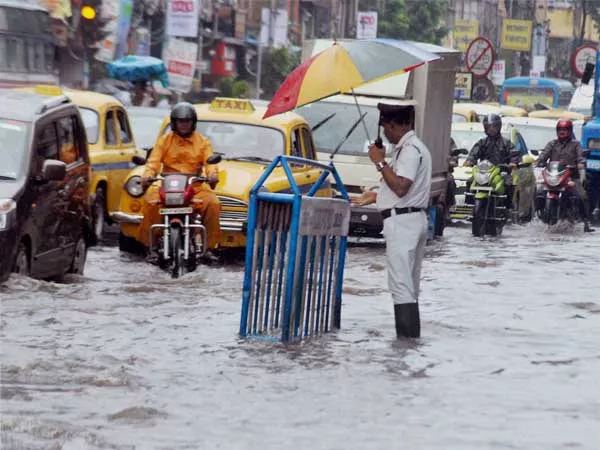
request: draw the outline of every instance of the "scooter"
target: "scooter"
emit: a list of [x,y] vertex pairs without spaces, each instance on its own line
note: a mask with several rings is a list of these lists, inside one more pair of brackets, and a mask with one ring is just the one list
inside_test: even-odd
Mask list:
[[581,213],[580,200],[573,190],[575,184],[572,180],[572,171],[578,168],[566,165],[562,162],[558,161],[551,161],[544,167],[542,172],[543,184],[536,197],[536,209],[538,217],[545,223],[549,225],[554,225],[560,220],[567,220],[571,222],[582,220]]
[[472,222],[472,233],[474,236],[481,237],[487,234],[493,236],[497,236],[501,234],[508,217],[506,205],[507,201],[505,176],[507,176],[508,165],[494,165],[488,160],[483,160],[473,167],[472,172],[473,179],[469,189],[465,194],[465,203],[473,205]]

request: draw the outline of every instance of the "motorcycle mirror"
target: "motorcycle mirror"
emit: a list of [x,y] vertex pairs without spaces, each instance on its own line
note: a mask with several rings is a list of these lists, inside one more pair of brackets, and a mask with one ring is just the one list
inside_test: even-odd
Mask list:
[[539,156],[539,150],[533,149],[531,149],[530,152],[533,156]]
[[451,152],[451,156],[468,155],[468,150],[464,148],[457,148]]
[[222,160],[222,155],[218,154],[214,154],[210,156],[209,156],[207,160],[207,163],[212,165],[220,163]]
[[145,165],[146,163],[146,159],[137,155],[136,155],[132,157],[132,162],[137,165]]
[[590,151],[589,149],[583,149],[582,153],[585,158],[589,157]]

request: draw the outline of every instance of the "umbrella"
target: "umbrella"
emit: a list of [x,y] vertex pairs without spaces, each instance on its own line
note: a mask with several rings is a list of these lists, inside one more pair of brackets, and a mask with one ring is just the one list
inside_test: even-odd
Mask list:
[[332,46],[307,60],[290,73],[273,97],[263,118],[282,113],[336,94],[352,92],[356,87],[409,71],[426,63],[440,59],[439,55],[427,52],[408,42],[389,39],[370,39],[368,40],[343,40],[335,42]]
[[169,83],[167,71],[164,62],[156,57],[129,55],[109,63],[107,66],[108,73],[111,78],[133,82],[140,81],[145,81],[153,79],[158,79],[164,87],[168,87]]

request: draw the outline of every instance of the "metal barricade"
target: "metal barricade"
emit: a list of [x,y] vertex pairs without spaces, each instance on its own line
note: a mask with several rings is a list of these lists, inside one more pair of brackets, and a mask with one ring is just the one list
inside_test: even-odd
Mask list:
[[[287,342],[321,334],[340,327],[342,286],[350,216],[350,207],[348,195],[333,164],[327,165],[296,157],[278,156],[267,169],[251,191],[248,219],[245,272],[240,327],[240,335],[276,339]],[[321,175],[305,196],[301,194],[289,162],[322,169]],[[291,187],[291,193],[268,193],[263,186],[270,174],[279,166],[283,168]],[[343,198],[314,197],[331,173]]]

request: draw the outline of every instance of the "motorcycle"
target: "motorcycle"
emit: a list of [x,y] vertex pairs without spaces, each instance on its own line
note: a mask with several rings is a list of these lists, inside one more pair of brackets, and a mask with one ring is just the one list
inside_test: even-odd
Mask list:
[[560,161],[551,161],[542,169],[542,178],[543,182],[536,197],[536,209],[538,217],[545,223],[549,225],[554,225],[560,220],[567,220],[571,222],[581,219],[580,199],[573,190],[575,184],[572,179],[572,171],[578,168],[566,165]]
[[483,160],[473,167],[472,172],[473,179],[469,188],[465,195],[465,202],[473,206],[473,210],[471,218],[472,222],[472,234],[480,238],[486,234],[493,236],[497,236],[501,234],[508,217],[506,205],[507,201],[505,176],[506,178],[508,165],[494,165],[488,160]]
[[[177,278],[188,272],[193,272],[196,268],[199,260],[205,255],[207,248],[207,239],[206,230],[199,215],[195,213],[191,205],[194,197],[194,191],[193,187],[195,183],[208,182],[208,178],[197,174],[175,173],[163,173],[148,181],[152,183],[160,179],[161,183],[159,190],[159,213],[162,217],[162,222],[151,225],[150,230],[148,255],[157,258],[159,267],[169,272],[173,278]],[[221,155],[212,155],[207,160],[207,164],[218,164],[222,159]],[[153,236],[156,229],[162,230],[158,245],[154,248],[153,241]],[[136,164],[145,163],[140,157]]]

